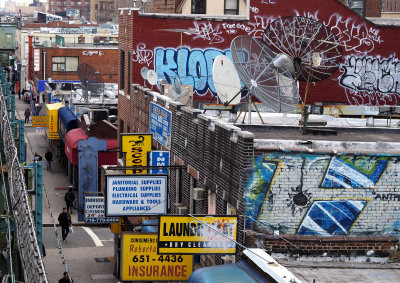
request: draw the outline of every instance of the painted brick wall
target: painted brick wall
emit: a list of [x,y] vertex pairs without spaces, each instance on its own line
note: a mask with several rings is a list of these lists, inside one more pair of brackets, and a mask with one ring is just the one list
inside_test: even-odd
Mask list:
[[[392,105],[400,102],[400,91],[397,87],[399,79],[395,68],[398,61],[397,51],[400,46],[400,29],[396,27],[378,26],[364,19],[337,0],[314,0],[294,1],[290,0],[270,1],[261,1],[251,0],[249,18],[239,17],[226,19],[200,18],[183,15],[168,15],[140,14],[136,11],[123,11],[124,15],[130,13],[133,20],[132,81],[139,84],[144,83],[139,71],[144,66],[156,70],[158,76],[172,83],[175,78],[181,77],[183,84],[194,85],[195,90],[194,99],[199,102],[208,102],[215,90],[212,74],[212,61],[219,54],[230,56],[230,43],[237,35],[246,35],[260,40],[264,31],[273,21],[283,17],[294,16],[305,17],[317,20],[330,29],[339,41],[342,48],[342,52],[336,71],[329,77],[311,85],[307,97],[307,103],[326,102],[337,102],[355,105]],[[379,0],[366,1],[368,16],[374,16],[380,9]],[[302,53],[301,46],[298,44],[289,48],[288,54]],[[390,77],[382,70],[387,64],[391,70]],[[306,83],[300,82],[301,93],[304,97]],[[188,31],[182,34],[182,50],[181,47],[181,30]]]
[[[286,153],[269,152],[256,152],[253,169],[249,172],[249,176],[245,191],[245,201],[247,209],[247,225],[258,230],[278,230],[284,234],[329,236],[346,235],[382,235],[399,236],[400,226],[400,216],[398,210],[400,199],[400,189],[398,185],[400,180],[399,156],[361,155],[343,155],[337,156],[322,154]],[[250,221],[255,218],[258,222]]]

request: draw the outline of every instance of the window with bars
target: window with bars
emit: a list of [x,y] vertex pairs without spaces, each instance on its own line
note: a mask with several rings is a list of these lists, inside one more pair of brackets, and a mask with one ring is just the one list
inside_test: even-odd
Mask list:
[[239,13],[239,5],[238,0],[225,0],[225,5],[224,14],[229,15],[238,15]]

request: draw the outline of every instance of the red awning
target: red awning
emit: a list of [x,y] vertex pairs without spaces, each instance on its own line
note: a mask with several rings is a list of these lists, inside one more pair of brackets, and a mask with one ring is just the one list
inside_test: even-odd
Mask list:
[[[67,157],[73,165],[78,165],[78,144],[79,140],[84,140],[88,138],[88,137],[81,128],[76,128],[78,129],[73,129],[68,132],[65,139],[65,152]],[[118,151],[117,153],[118,143],[118,139],[106,139],[107,145],[107,150],[114,149],[111,151],[99,152],[98,162],[98,166],[105,165],[116,165],[117,163]]]
[[73,164],[77,165],[78,163],[78,144],[79,140],[84,140],[88,138],[88,137],[85,133],[81,128],[76,128],[78,129],[73,129],[68,132],[65,138],[65,153],[67,157],[70,161]]

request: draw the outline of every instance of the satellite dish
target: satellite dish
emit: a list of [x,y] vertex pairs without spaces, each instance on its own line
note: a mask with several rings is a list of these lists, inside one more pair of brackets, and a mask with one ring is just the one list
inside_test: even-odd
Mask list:
[[148,70],[146,75],[147,79],[148,82],[153,86],[157,84],[158,78],[157,73],[153,70]]
[[181,98],[182,92],[182,88],[180,82],[181,81],[177,78],[175,78],[174,83],[171,88],[171,91],[173,95],[175,102],[180,96]]
[[300,98],[298,94],[297,84],[290,72],[285,66],[285,58],[277,54],[261,43],[249,36],[238,36],[231,41],[231,51],[233,59],[233,63],[241,79],[249,90],[250,96],[253,95],[260,101],[273,110],[279,112],[292,112],[297,109]]
[[50,77],[49,76],[48,81],[49,83],[53,83],[53,79]]
[[77,69],[77,73],[79,78],[81,82],[82,91],[82,95],[85,101],[88,102],[91,96],[99,96],[103,95],[104,100],[104,82],[100,74],[95,68],[88,64],[80,64]]
[[266,28],[262,36],[262,42],[275,53],[283,53],[287,55],[289,59],[286,63],[286,67],[291,73],[296,80],[307,82],[313,82],[322,80],[328,78],[337,71],[342,59],[342,51],[340,42],[329,28],[316,20],[299,16],[287,16],[274,21]]
[[241,93],[241,85],[239,76],[235,68],[233,63],[227,56],[223,55],[218,55],[215,59],[213,65],[213,78],[218,97],[219,97],[222,103],[230,102],[230,104],[235,105],[240,103],[241,97],[238,93]]
[[142,67],[140,72],[143,79],[146,80],[147,80],[147,74],[149,70],[147,67]]

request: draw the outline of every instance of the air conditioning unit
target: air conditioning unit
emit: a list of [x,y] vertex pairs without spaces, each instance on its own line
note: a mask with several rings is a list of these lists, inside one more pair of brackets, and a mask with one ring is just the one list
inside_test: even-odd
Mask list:
[[183,203],[174,203],[175,207],[178,207],[185,206]]
[[235,263],[235,256],[233,255],[224,255],[226,256],[222,256],[221,258],[224,262],[224,264],[230,264]]
[[187,214],[188,210],[186,206],[179,206],[181,207],[177,207],[177,212],[179,215],[183,215]]
[[198,201],[200,200],[204,200],[204,189],[202,188],[193,188],[193,199]]

